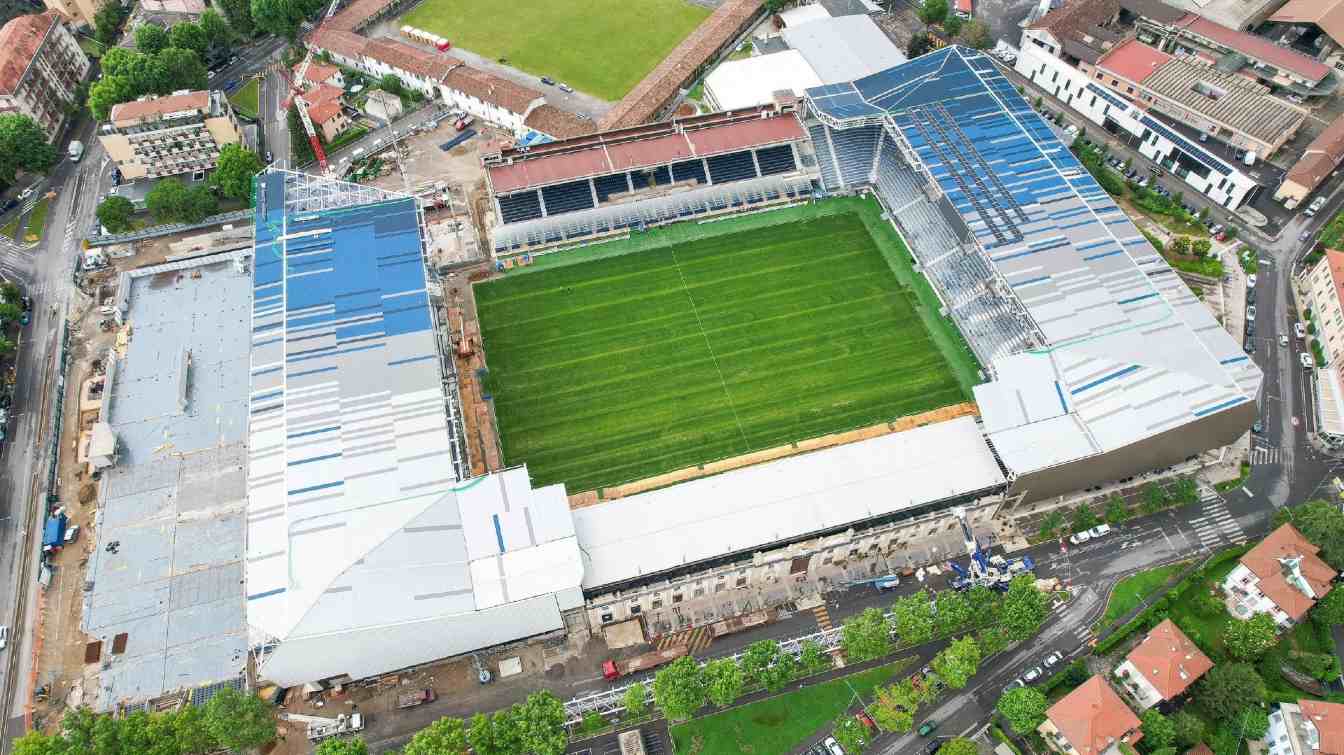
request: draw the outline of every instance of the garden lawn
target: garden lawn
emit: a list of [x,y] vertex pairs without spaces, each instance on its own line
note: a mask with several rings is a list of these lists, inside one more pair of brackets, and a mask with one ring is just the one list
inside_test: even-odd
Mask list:
[[486,389],[493,394],[506,465],[527,464],[534,486],[564,482],[573,494],[822,435],[866,426],[962,402],[967,394],[950,364],[945,332],[941,349],[931,337],[919,292],[902,286],[860,213],[845,212],[704,238],[675,240],[668,245],[505,277],[476,285],[476,301],[490,373]]
[[1202,590],[1219,584],[1239,563],[1238,558],[1230,558],[1216,565],[1203,580],[1193,580],[1182,586],[1181,591],[1172,602],[1168,615],[1191,639],[1208,651],[1211,657],[1226,657],[1223,645],[1223,634],[1232,616],[1225,611],[1213,616],[1202,615],[1193,608],[1197,604],[1192,598]]
[[890,664],[811,686],[671,727],[676,752],[715,755],[733,753],[788,753],[849,707],[856,692],[865,699],[871,699],[877,687],[888,683],[903,669],[913,663],[911,657]]
[[1184,568],[1185,563],[1157,567],[1137,573],[1118,582],[1111,595],[1106,612],[1101,622],[1101,627],[1107,627],[1127,614]]
[[228,98],[231,104],[239,113],[255,119],[259,111],[259,86],[258,79],[252,78]]
[[42,236],[49,208],[49,199],[43,198],[35,204],[28,218],[24,233],[25,240],[32,242],[40,240]]
[[453,44],[491,60],[505,59],[508,65],[539,76],[546,75],[604,100],[619,100],[712,12],[707,8],[681,0],[599,0],[503,2],[496,0],[425,0],[395,23],[409,25],[443,36]]

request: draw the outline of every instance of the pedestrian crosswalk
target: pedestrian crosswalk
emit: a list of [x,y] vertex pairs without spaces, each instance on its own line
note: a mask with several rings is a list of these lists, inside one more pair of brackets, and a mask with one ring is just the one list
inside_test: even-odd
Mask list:
[[1275,464],[1279,463],[1282,457],[1282,449],[1278,447],[1265,445],[1257,445],[1253,444],[1250,453],[1250,462],[1254,465]]
[[1201,515],[1189,520],[1202,547],[1213,547],[1224,542],[1240,543],[1246,540],[1244,532],[1227,508],[1225,502],[1219,494],[1211,488],[1201,488],[1200,503]]
[[827,631],[833,628],[833,626],[826,605],[823,603],[822,605],[814,606],[811,610],[817,622],[818,626],[821,631]]
[[713,634],[709,625],[696,627],[667,634],[659,638],[656,643],[656,648],[661,650],[680,645],[686,646],[690,654],[694,654],[704,650],[710,645],[713,639]]

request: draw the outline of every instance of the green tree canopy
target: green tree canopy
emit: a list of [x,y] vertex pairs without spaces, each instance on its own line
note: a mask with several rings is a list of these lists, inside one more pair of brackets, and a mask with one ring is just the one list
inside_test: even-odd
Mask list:
[[643,715],[647,708],[647,689],[642,682],[638,682],[631,685],[626,691],[623,698],[623,703],[628,717],[637,718]]
[[564,705],[555,695],[548,691],[543,690],[531,693],[523,703],[514,706],[513,725],[518,728],[524,751],[538,755],[562,755],[565,751],[568,740],[565,724],[566,716]]
[[58,156],[56,149],[48,142],[45,133],[29,116],[17,113],[0,114],[0,182],[13,183],[19,169],[35,173],[45,173],[57,162]]
[[267,704],[257,696],[226,687],[212,696],[205,706],[203,721],[205,727],[220,746],[240,751],[259,747],[274,740],[276,736],[276,728],[272,713]]
[[368,755],[368,748],[363,738],[339,738],[323,740],[314,750],[315,755]]
[[1272,617],[1265,613],[1258,613],[1248,620],[1229,619],[1224,634],[1225,645],[1230,655],[1237,660],[1250,661],[1257,659],[1277,643],[1277,625]]
[[900,682],[887,687],[879,688],[875,702],[870,706],[869,711],[879,727],[887,731],[902,733],[910,731],[913,726],[914,714],[920,702],[920,696],[914,689],[910,679],[906,678]]
[[210,180],[223,196],[233,199],[246,201],[249,207],[252,203],[252,184],[254,176],[263,168],[260,158],[253,152],[237,144],[224,145],[220,152],[217,167]]
[[1262,704],[1266,694],[1264,682],[1252,666],[1244,663],[1223,663],[1213,667],[1197,685],[1194,700],[1209,716],[1222,721],[1233,721],[1248,707]]
[[906,642],[913,645],[922,643],[932,639],[935,631],[935,620],[930,596],[926,590],[922,589],[915,593],[898,599],[893,606],[894,626],[898,635]]
[[402,750],[400,755],[465,755],[467,751],[466,729],[462,719],[451,717],[442,717],[417,732]]
[[1143,743],[1147,751],[1159,750],[1171,746],[1176,738],[1175,726],[1170,719],[1155,709],[1151,708],[1142,712],[1140,716],[1142,732],[1144,736]]
[[253,24],[259,30],[292,40],[296,39],[299,26],[305,17],[324,7],[325,3],[320,0],[251,0],[250,13]]
[[1344,624],[1344,589],[1333,589],[1312,608],[1311,616],[1316,622],[1328,625]]
[[702,670],[707,695],[710,701],[717,706],[723,707],[732,703],[741,695],[745,682],[745,676],[741,668],[733,658],[726,658],[709,661]]
[[941,745],[938,750],[938,755],[977,755],[978,749],[974,741],[960,737],[954,737]]
[[1176,712],[1171,718],[1176,745],[1183,749],[1193,747],[1203,740],[1205,736],[1205,725],[1203,719],[1188,711],[1182,710]]
[[654,679],[654,696],[657,704],[670,720],[686,720],[705,704],[707,696],[700,666],[692,657],[684,656],[659,670]]
[[841,640],[841,647],[849,663],[856,663],[884,656],[891,652],[890,626],[883,612],[875,607],[870,607],[859,614],[846,619],[842,627]]
[[124,197],[113,195],[104,200],[99,205],[96,211],[96,215],[101,225],[114,234],[129,231],[132,227],[132,218],[134,211],[133,203]]
[[779,652],[772,663],[760,672],[759,677],[763,685],[771,692],[775,692],[781,689],[795,677],[798,665],[796,659],[791,653]]
[[846,754],[854,753],[856,755],[865,751],[871,745],[872,735],[869,729],[846,711],[841,713],[834,721],[832,735]]
[[931,48],[931,44],[926,34],[916,33],[912,35],[907,47],[906,54],[909,59],[913,59],[928,52]]
[[108,119],[112,107],[117,104],[135,99],[136,91],[129,78],[125,76],[115,75],[105,75],[91,86],[87,100],[87,104],[95,120],[104,121]]
[[137,27],[134,32],[135,46],[136,50],[146,55],[154,55],[169,46],[169,32],[164,28],[153,23],[144,23]]
[[197,23],[205,39],[207,52],[212,55],[219,56],[227,54],[231,46],[234,35],[227,22],[219,12],[212,8],[204,11],[200,17]]
[[250,37],[254,31],[254,27],[251,16],[251,5],[250,0],[217,0],[216,4],[222,11],[230,27],[239,35],[243,37]]
[[964,688],[977,671],[981,656],[980,648],[973,638],[967,635],[951,643],[934,657],[931,665],[933,669],[948,686],[954,689]]
[[1276,528],[1286,522],[1290,522],[1311,542],[1321,548],[1320,557],[1337,570],[1344,569],[1344,514],[1336,505],[1320,500],[1313,500],[1294,507],[1283,508],[1276,512],[1273,522]]
[[1023,734],[1031,732],[1044,721],[1048,704],[1044,695],[1038,690],[1032,687],[1019,687],[1002,694],[996,705],[996,709],[1012,727],[1016,731]]
[[1036,632],[1047,617],[1049,610],[1046,596],[1035,588],[1034,577],[1024,574],[1013,578],[1002,602],[1001,620],[1011,639],[1015,641],[1025,640]]
[[209,39],[202,27],[196,23],[184,21],[173,25],[168,32],[171,47],[191,50],[200,58],[204,58],[209,46]]
[[106,2],[101,4],[94,17],[95,38],[103,44],[110,46],[116,43],[121,27],[129,11],[119,2]]
[[155,56],[155,64],[163,69],[166,74],[165,82],[156,93],[163,94],[182,89],[200,90],[206,88],[208,80],[208,72],[200,57],[193,50],[176,47],[168,47]]
[[935,617],[938,631],[944,634],[949,634],[966,628],[971,622],[974,617],[968,597],[964,593],[953,590],[942,590],[937,593]]
[[988,24],[978,19],[973,19],[964,23],[958,36],[958,41],[965,45],[978,49],[986,49],[994,43]]
[[125,76],[130,75],[130,69],[134,61],[144,58],[143,54],[134,50],[118,46],[108,49],[100,59],[101,70],[104,76]]
[[179,179],[167,178],[159,182],[146,194],[146,207],[161,223],[181,222],[186,223],[199,222],[215,212],[218,204],[213,194],[204,186],[186,187]]
[[800,655],[799,664],[805,673],[818,673],[832,667],[833,663],[831,656],[823,650],[819,643],[813,640],[807,640],[802,643]]
[[949,11],[949,6],[947,0],[924,0],[920,6],[918,14],[921,20],[928,24],[941,24],[946,18]]

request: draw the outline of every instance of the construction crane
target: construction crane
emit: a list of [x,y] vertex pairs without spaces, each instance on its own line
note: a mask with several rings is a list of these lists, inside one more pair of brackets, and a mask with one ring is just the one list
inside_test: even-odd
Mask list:
[[[303,98],[306,75],[314,56],[313,47],[309,47],[305,56],[291,79],[287,70],[281,69],[286,78],[291,91],[291,99],[297,110],[315,156],[323,173],[329,173],[330,169],[326,155],[307,109],[307,104]],[[316,35],[321,30],[323,25],[335,14],[342,0],[333,0],[322,19],[312,34]]]
[[970,559],[968,566],[964,567],[955,562],[949,562],[949,566],[955,574],[950,580],[950,586],[958,590],[965,590],[977,586],[984,586],[999,590],[1006,590],[1012,579],[1021,574],[1033,574],[1035,564],[1029,555],[1013,559],[1006,559],[1001,556],[990,556],[981,549],[971,530],[964,507],[952,508],[953,515],[957,517],[961,526],[965,548]]

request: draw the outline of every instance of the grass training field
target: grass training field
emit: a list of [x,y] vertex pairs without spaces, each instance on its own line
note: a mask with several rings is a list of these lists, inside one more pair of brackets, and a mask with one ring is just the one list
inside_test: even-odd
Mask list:
[[966,393],[917,312],[914,292],[901,286],[859,213],[848,212],[675,243],[658,248],[510,276],[476,285],[476,300],[506,463],[527,463],[534,485],[564,482],[572,493],[639,479],[668,471],[962,402]]
[[539,76],[548,75],[579,90],[606,100],[619,100],[711,13],[709,9],[681,0],[533,0],[526,2],[500,2],[496,0],[425,0],[398,21],[443,36],[453,44],[489,59],[505,58],[508,65]]

